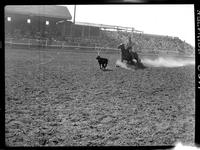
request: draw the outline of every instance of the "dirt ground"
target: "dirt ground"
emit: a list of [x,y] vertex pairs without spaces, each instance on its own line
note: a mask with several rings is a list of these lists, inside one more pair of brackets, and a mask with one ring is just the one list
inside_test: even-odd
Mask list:
[[194,66],[190,66],[170,68],[159,67],[155,68],[149,68],[132,71],[121,68],[115,68],[115,62],[120,56],[116,54],[102,54],[109,59],[109,71],[103,71],[99,69],[96,59],[96,53],[86,53],[64,52],[56,50],[51,52],[47,51],[8,49],[5,50],[5,85],[6,89],[5,106],[5,140],[7,146],[112,146],[118,145],[123,146],[144,146],[171,145],[178,141],[185,143],[194,143],[195,107],[194,99],[195,97],[195,73]]

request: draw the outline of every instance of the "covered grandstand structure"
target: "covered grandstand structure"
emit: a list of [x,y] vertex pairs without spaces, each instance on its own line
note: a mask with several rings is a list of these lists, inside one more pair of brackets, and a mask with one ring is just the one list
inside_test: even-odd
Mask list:
[[[63,6],[49,5],[33,5],[29,6],[25,5],[23,6],[6,6],[5,9],[5,33],[8,34],[19,34],[27,36],[34,38],[35,35],[40,34],[42,34],[38,36],[44,37],[42,38],[54,37],[60,37],[60,39],[64,39],[66,37],[91,37],[98,36],[100,35],[99,31],[99,27],[89,26],[77,25],[72,22],[71,21],[72,17],[67,7]],[[19,33],[14,33],[17,32]]]
[[9,45],[14,46],[18,45],[28,47],[38,46],[47,47],[56,47],[80,49],[80,48],[89,49],[93,49],[100,47],[109,50],[113,49],[114,51],[118,50],[117,45],[127,40],[128,36],[132,36],[135,41],[136,39],[138,52],[144,53],[155,54],[163,54],[170,53],[170,55],[177,55],[181,54],[194,55],[194,48],[190,45],[177,38],[167,36],[146,34],[142,31],[139,31],[132,27],[125,27],[114,25],[97,24],[93,23],[78,22],[74,23],[71,21],[72,17],[67,7],[63,6],[49,5],[17,5],[13,6],[9,5],[5,7],[5,43]]
[[11,34],[15,34],[28,36],[32,38],[39,36],[45,38],[47,38],[51,36],[56,36],[60,35],[64,36],[65,30],[63,25],[62,27],[57,23],[62,22],[65,24],[70,24],[71,22],[69,21],[72,17],[67,7],[62,6],[46,5],[33,5],[29,6],[6,6],[5,9],[5,33]]

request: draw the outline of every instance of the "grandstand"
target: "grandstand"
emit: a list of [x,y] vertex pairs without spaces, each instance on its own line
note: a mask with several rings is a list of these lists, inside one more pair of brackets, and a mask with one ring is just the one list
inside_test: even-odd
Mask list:
[[66,7],[58,6],[50,6],[42,5],[44,6],[38,5],[40,6],[9,6],[5,7],[5,20],[6,18],[5,25],[5,33],[18,38],[20,36],[28,38],[48,38],[55,37],[64,36],[64,27],[60,26],[59,22],[65,22],[65,24],[69,24],[71,23],[67,20],[71,20],[71,15]]
[[140,53],[150,54],[157,55],[163,54],[176,55],[181,55],[194,56],[194,49],[192,46],[176,37],[165,36],[159,35],[155,35],[147,34],[142,31],[139,31],[132,27],[126,27],[109,25],[89,23],[80,22],[76,22],[75,24],[71,21],[72,17],[67,7],[62,6],[46,5],[33,5],[29,6],[5,6],[5,40],[6,46],[18,47],[23,45],[27,48],[36,47],[44,47],[49,48],[53,47],[66,48],[76,48],[95,49],[95,47],[101,47],[108,50],[112,50],[116,51],[118,45],[126,40],[128,36],[132,36],[137,45],[138,46],[134,48]]

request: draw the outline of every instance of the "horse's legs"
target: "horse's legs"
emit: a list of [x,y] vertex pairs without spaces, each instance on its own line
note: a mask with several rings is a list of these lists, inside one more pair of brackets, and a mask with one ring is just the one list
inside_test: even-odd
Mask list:
[[141,63],[141,60],[136,52],[135,53],[135,58],[137,62],[137,63]]
[[139,58],[137,53],[135,52],[130,52],[131,60],[135,59],[137,62],[138,63],[142,62],[141,61]]

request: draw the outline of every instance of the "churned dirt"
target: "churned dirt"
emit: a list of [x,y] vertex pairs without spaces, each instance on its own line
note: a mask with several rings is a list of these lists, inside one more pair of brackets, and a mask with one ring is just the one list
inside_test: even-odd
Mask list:
[[178,141],[185,143],[194,143],[195,107],[195,73],[194,66],[176,67],[172,68],[162,67],[140,69],[133,71],[115,67],[115,63],[119,56],[118,54],[101,54],[109,59],[109,70],[105,71],[100,70],[96,59],[96,53],[88,53],[62,52],[61,50],[47,51],[7,49],[5,51],[5,85],[6,89],[5,106],[5,140],[7,146],[102,146],[117,145],[140,146],[171,145]]

